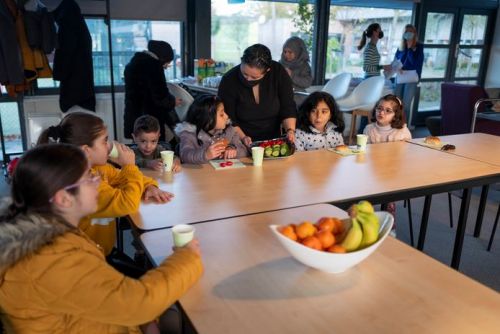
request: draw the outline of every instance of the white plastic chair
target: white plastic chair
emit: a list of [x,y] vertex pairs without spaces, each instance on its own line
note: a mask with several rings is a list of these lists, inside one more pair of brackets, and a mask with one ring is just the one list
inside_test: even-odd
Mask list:
[[333,96],[335,100],[342,98],[347,93],[352,76],[352,73],[340,73],[333,78],[328,81],[322,89],[322,91],[326,92]]
[[180,120],[184,121],[185,118],[188,110],[191,104],[193,103],[194,99],[192,95],[183,88],[176,84],[171,83],[167,83],[167,87],[172,95],[183,100],[183,101],[182,105],[175,107],[175,109]]
[[357,116],[361,116],[368,117],[368,121],[371,122],[371,112],[379,98],[380,98],[384,87],[385,80],[383,76],[375,76],[362,81],[359,85],[355,87],[351,94],[345,98],[337,101],[340,111],[347,113],[352,113],[350,132],[349,137],[349,144],[352,145],[356,131],[356,120]]

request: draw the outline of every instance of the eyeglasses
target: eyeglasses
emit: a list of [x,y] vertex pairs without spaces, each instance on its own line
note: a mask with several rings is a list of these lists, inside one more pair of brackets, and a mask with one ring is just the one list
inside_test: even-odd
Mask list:
[[395,112],[392,109],[388,108],[384,108],[380,106],[375,109],[377,113],[380,113],[384,112],[386,114],[390,114]]
[[98,184],[101,180],[101,175],[95,171],[91,170],[89,172],[89,176],[73,184],[67,186],[62,189],[67,190],[68,190],[76,188],[83,184],[87,183],[92,184]]

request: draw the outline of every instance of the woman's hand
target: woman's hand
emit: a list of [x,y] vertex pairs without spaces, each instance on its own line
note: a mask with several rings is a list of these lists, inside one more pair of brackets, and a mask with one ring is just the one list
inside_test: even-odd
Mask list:
[[205,157],[207,160],[211,160],[219,157],[223,154],[225,150],[224,143],[220,142],[216,142],[208,147],[205,153]]
[[177,157],[174,158],[172,169],[172,172],[176,173],[180,172],[182,168],[181,165],[180,159]]
[[158,203],[166,203],[170,201],[171,201],[174,196],[174,194],[164,191],[153,185],[148,185],[150,186],[147,186],[143,194],[143,199],[146,201],[152,201]]
[[294,143],[295,139],[295,130],[291,129],[288,129],[286,133],[287,139],[292,143]]
[[229,147],[224,151],[224,159],[231,159],[236,158],[237,154],[237,150],[235,148]]
[[135,154],[132,149],[125,145],[120,143],[115,143],[118,153],[118,157],[114,159],[109,159],[122,167],[123,167],[127,165],[135,165]]
[[150,160],[146,162],[147,167],[151,169],[156,171],[160,171],[162,170],[164,166],[162,160],[160,159],[153,159],[155,160]]
[[252,143],[252,138],[248,136],[246,136],[241,139],[244,145],[247,145],[245,146],[250,147]]

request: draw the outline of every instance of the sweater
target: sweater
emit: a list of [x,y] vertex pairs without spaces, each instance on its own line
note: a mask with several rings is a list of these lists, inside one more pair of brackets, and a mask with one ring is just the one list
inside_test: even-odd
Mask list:
[[156,160],[161,159],[161,155],[160,152],[163,151],[167,150],[165,147],[160,144],[159,143],[151,155],[144,155],[139,149],[137,145],[132,145],[131,147],[135,154],[135,161],[136,165],[140,168],[148,168],[147,163],[152,160]]
[[281,64],[273,60],[270,69],[261,80],[259,84],[259,96],[260,102],[256,104],[252,88],[245,86],[240,78],[241,74],[240,65],[233,68],[226,73],[221,80],[218,90],[218,94],[221,98],[224,104],[225,110],[232,122],[232,125],[240,127],[246,135],[251,137],[253,141],[258,141],[276,138],[281,135],[280,130],[281,123],[284,119],[291,118],[296,118],[296,106],[294,100],[292,84],[291,78]]
[[363,133],[368,135],[368,143],[377,143],[397,141],[409,140],[413,137],[405,124],[402,129],[393,128],[389,125],[385,126],[380,126],[376,123],[371,123],[366,126]]
[[103,248],[105,255],[109,255],[115,244],[116,238],[116,225],[115,218],[120,217],[136,212],[139,208],[143,192],[147,186],[151,185],[158,186],[156,181],[143,175],[135,165],[129,165],[125,166],[120,170],[108,164],[108,165],[93,167],[93,170],[101,176],[102,180],[98,189],[98,207],[95,213],[82,219],[78,227],[83,231],[95,242]]
[[380,75],[380,69],[383,68],[379,65],[380,61],[380,55],[377,48],[376,44],[369,42],[366,46],[363,53],[363,69],[365,73],[365,77],[376,76]]
[[[188,122],[184,122],[177,125],[175,129],[176,134],[179,136],[180,142],[180,156],[182,163],[201,164],[209,162],[204,155],[208,147],[213,144],[213,137],[221,137],[225,138],[229,141],[229,145],[233,146],[237,151],[237,158],[241,158],[248,155],[248,151],[245,145],[241,141],[233,126],[228,125],[224,130],[216,132],[213,136],[202,130],[196,136],[196,126]],[[197,141],[200,140],[201,144]]]
[[312,126],[309,127],[311,132],[307,132],[301,129],[297,129],[295,135],[295,146],[298,151],[305,151],[323,149],[330,148],[334,148],[339,145],[343,145],[344,143],[343,138],[341,133],[335,131],[336,125],[331,122],[328,122],[325,131],[321,132]]
[[157,268],[149,271],[138,280],[125,276],[106,263],[103,253],[87,236],[76,228],[53,217],[32,214],[17,216],[8,222],[1,222],[0,227],[0,316],[6,332],[19,334],[42,333],[62,334],[95,333],[109,334],[113,333],[136,334],[142,333],[137,326],[153,320],[184,294],[201,276],[203,269],[200,257],[188,249],[178,249]]

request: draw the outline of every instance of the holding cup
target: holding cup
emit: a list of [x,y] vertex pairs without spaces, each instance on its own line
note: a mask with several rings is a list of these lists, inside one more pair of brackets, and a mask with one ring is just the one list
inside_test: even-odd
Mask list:
[[174,152],[172,151],[167,151],[161,151],[160,153],[162,161],[164,165],[164,171],[167,172],[171,172],[172,170],[173,163],[174,157]]
[[365,151],[366,149],[367,142],[368,140],[368,136],[363,134],[357,134],[356,141],[357,139],[357,149],[360,151]]
[[119,154],[117,147],[117,143],[113,141],[111,144],[112,144],[112,147],[109,153],[108,157],[114,159],[118,158]]
[[195,228],[193,226],[185,224],[180,224],[172,227],[172,234],[174,242],[174,246],[177,247],[183,247],[187,244],[192,240],[193,240]]
[[264,148],[262,147],[256,146],[258,147],[252,147],[251,152],[252,150],[252,154],[253,164],[255,166],[262,166],[264,154]]

